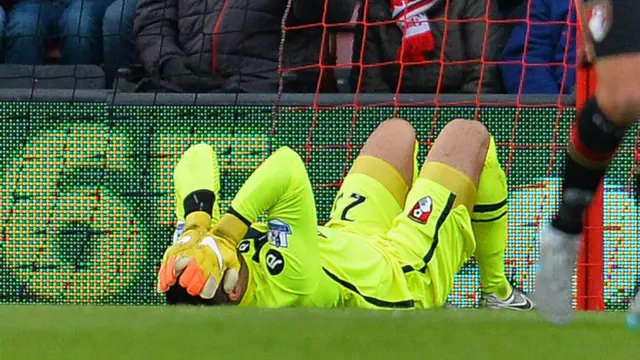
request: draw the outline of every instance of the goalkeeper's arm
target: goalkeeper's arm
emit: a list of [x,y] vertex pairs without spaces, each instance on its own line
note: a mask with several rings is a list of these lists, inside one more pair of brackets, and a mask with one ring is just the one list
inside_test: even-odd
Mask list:
[[[216,153],[210,145],[202,143],[190,147],[182,156],[174,170],[174,183],[176,203],[176,215],[178,219],[178,229],[174,237],[174,241],[179,237],[179,233],[195,225],[193,219],[198,219],[197,225],[208,230],[211,224],[217,223],[219,216],[217,197],[220,187],[218,162]],[[184,229],[180,229],[182,223],[184,223]],[[209,215],[204,217],[202,213]]]
[[236,195],[228,213],[222,216],[219,224],[215,229],[216,235],[226,238],[237,244],[245,235],[249,227],[263,212],[267,211],[270,219],[277,217],[279,219],[294,225],[300,217],[310,220],[316,225],[315,203],[307,201],[301,201],[301,199],[313,199],[311,192],[311,186],[303,162],[295,151],[287,147],[282,147],[269,157],[248,179]]

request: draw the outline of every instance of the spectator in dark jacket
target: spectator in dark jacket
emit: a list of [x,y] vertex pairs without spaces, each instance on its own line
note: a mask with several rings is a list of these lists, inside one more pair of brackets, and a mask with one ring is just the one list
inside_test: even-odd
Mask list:
[[[36,65],[44,63],[47,49],[51,44],[53,40],[59,36],[60,64],[89,64],[100,65],[107,61],[112,61],[113,55],[132,50],[127,48],[112,47],[108,42],[103,45],[103,22],[107,9],[115,0],[18,0],[12,7],[8,15],[8,20],[6,30],[6,41],[5,62],[12,64],[23,64]],[[117,6],[119,1],[115,3],[113,12],[127,10],[122,6]],[[107,73],[107,84],[110,85],[110,81],[115,75],[113,71]],[[131,15],[124,14],[121,17],[132,22]],[[113,16],[108,16],[107,21],[107,26],[115,27],[110,25]],[[124,24],[121,29],[131,29],[131,25]],[[129,13],[133,12],[133,6],[129,6]],[[120,22],[120,18],[112,20]],[[109,54],[106,58],[103,54]]]
[[[515,25],[503,51],[501,61],[510,63],[501,64],[502,77],[508,93],[539,94],[569,94],[574,90],[576,78],[576,11],[571,0],[530,0],[530,18]],[[522,63],[524,59],[524,76]],[[525,51],[525,41],[527,42]]]
[[1,4],[0,6],[0,58],[1,60],[2,48],[4,34],[5,22],[5,12]]
[[[416,63],[409,63],[399,52],[404,41],[403,49],[407,49],[406,37],[415,30],[407,31],[391,21],[393,16],[389,0],[364,0],[369,3],[360,7],[359,19],[365,18],[364,9],[368,10],[366,17],[366,26],[358,31],[354,43],[354,63],[362,63],[362,68],[354,67],[352,74],[352,88],[356,89],[358,76],[362,75],[360,92],[394,93],[398,90],[403,93],[474,93],[479,92],[488,93],[501,92],[499,71],[494,65],[486,65],[483,61],[497,61],[499,56],[504,35],[503,27],[496,24],[487,25],[485,18],[494,19],[498,17],[496,7],[492,6],[490,14],[486,14],[487,0],[439,0],[435,2],[424,0],[430,6],[424,14],[419,14],[419,21],[428,22],[431,34],[425,43],[434,42],[430,50],[424,51],[422,59],[407,59]],[[402,69],[399,59],[403,57],[404,65]],[[360,49],[365,38],[364,49]],[[403,76],[399,79],[401,71]]]
[[[244,92],[278,92],[278,70],[281,39],[281,24],[288,2],[292,4],[286,22],[288,26],[313,24],[317,26],[286,30],[282,68],[308,67],[307,76],[299,76],[305,80],[295,89],[289,87],[288,91],[315,92],[319,70],[323,23],[333,23],[348,22],[353,12],[354,0],[143,0],[139,0],[134,25],[136,45],[143,65],[151,77],[174,86],[173,91],[200,92],[221,91]],[[326,2],[326,13],[323,17]]]
[[111,88],[118,69],[130,66],[134,61],[136,53],[133,37],[133,23],[137,0],[115,0],[109,6],[105,12],[102,24],[103,43],[104,53],[104,68],[106,76],[107,87]]

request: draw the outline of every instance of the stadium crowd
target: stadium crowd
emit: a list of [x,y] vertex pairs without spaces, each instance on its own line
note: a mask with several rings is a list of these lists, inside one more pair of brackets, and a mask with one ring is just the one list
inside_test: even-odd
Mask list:
[[98,65],[103,88],[142,92],[178,92],[277,93],[282,78],[284,92],[437,93],[484,93],[571,94],[575,88],[576,38],[576,12],[571,0],[424,0],[416,7],[402,0],[256,0],[0,0],[0,80],[17,76],[15,65],[38,66],[45,72],[61,66],[78,65]]

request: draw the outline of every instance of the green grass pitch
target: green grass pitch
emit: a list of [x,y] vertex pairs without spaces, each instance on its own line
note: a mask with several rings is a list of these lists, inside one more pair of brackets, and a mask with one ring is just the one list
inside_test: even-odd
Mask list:
[[484,310],[457,310],[394,312],[346,310],[296,309],[265,310],[232,308],[123,307],[36,306],[0,306],[0,359],[212,359],[242,360],[263,359],[329,360],[336,359],[470,359],[542,359],[636,359],[640,357],[640,332],[626,330],[623,313],[579,313],[572,325],[563,327],[549,326],[532,313],[500,312]]

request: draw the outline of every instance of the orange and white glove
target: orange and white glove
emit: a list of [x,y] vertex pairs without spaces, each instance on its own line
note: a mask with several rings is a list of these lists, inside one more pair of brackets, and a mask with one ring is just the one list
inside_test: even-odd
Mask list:
[[230,293],[238,281],[240,265],[236,250],[235,244],[223,238],[214,235],[209,229],[211,218],[206,212],[198,211],[188,215],[185,220],[185,230],[178,240],[165,251],[158,275],[158,292],[163,293],[178,282],[181,287],[185,288],[190,295],[210,299],[214,297],[218,288],[222,284],[224,291]]

